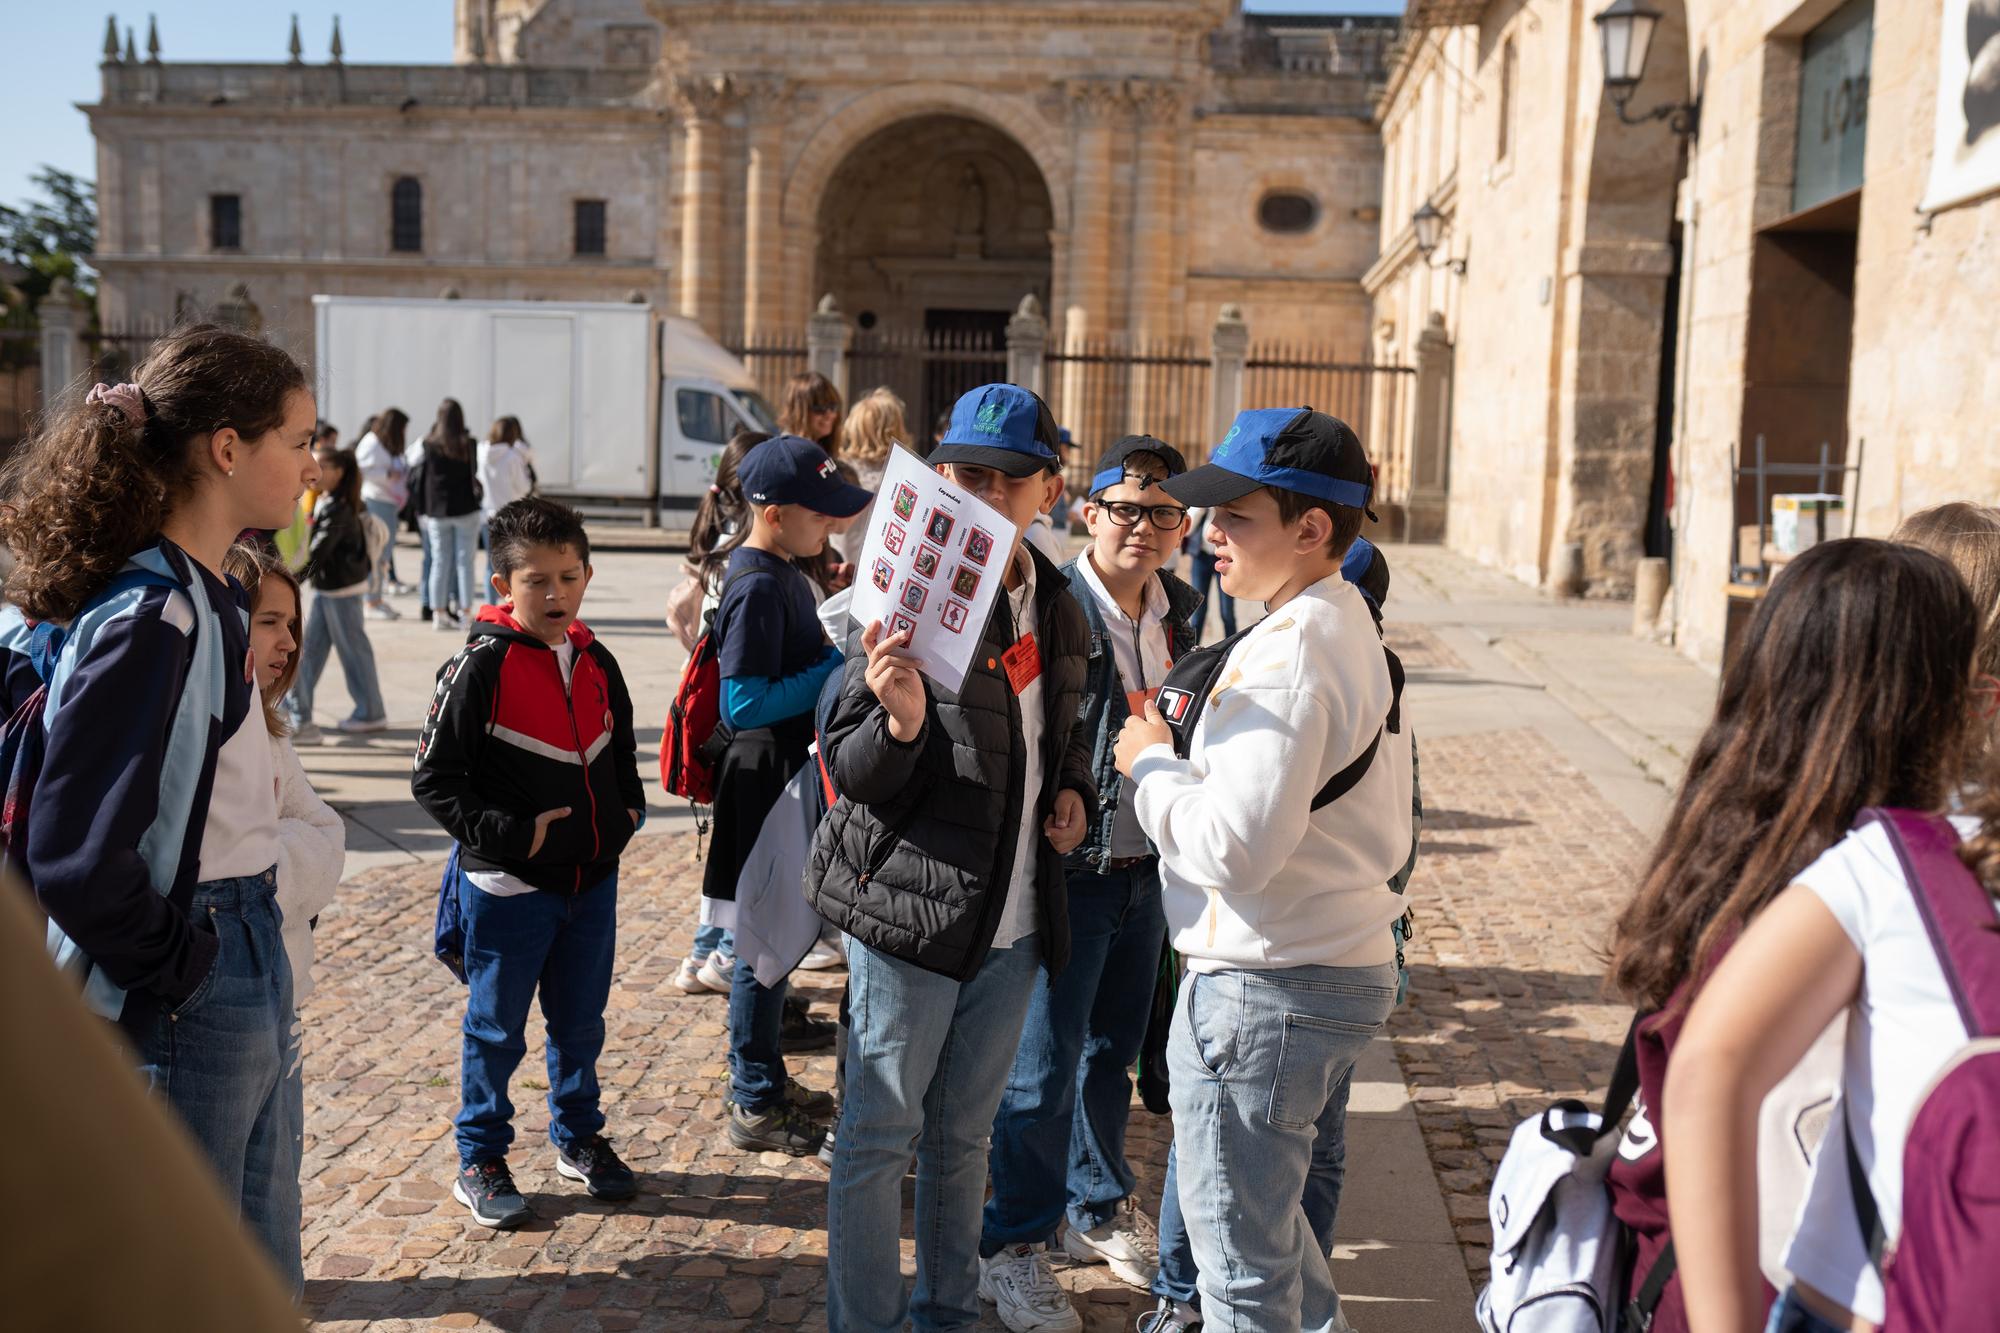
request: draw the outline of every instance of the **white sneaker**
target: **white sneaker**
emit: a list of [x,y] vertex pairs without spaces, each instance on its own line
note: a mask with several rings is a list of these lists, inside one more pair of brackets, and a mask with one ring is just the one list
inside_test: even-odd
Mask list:
[[840,951],[822,938],[797,965],[799,969],[813,971],[830,969],[844,966],[846,961]]
[[727,994],[732,990],[733,971],[736,961],[716,950],[700,966],[696,974],[701,984],[711,991]]
[[450,633],[463,632],[466,628],[465,622],[459,618],[446,613],[434,613],[432,624],[434,631]]
[[396,610],[385,602],[376,602],[368,604],[365,608],[365,615],[370,619],[386,621],[393,621],[401,619],[401,613]]
[[306,722],[294,728],[291,738],[294,745],[318,745],[323,743],[323,734],[319,726],[311,722]]
[[1114,1276],[1127,1285],[1143,1290],[1149,1289],[1158,1265],[1159,1238],[1154,1222],[1139,1210],[1134,1199],[1128,1196],[1119,1206],[1119,1210],[1109,1222],[1087,1231],[1080,1231],[1073,1226],[1065,1227],[1063,1250],[1072,1258],[1083,1263],[1108,1265]]
[[337,730],[345,734],[366,734],[386,731],[389,725],[386,716],[378,719],[361,719],[351,718],[343,719],[337,726]]
[[1079,1333],[1084,1325],[1063,1288],[1056,1282],[1048,1266],[1046,1246],[1025,1243],[1008,1247],[992,1257],[979,1259],[978,1294],[981,1300],[994,1304],[1000,1321],[1014,1333]]
[[723,978],[724,984],[719,987],[711,987],[700,977],[707,960],[683,958],[672,980],[672,984],[683,993],[690,995],[704,995],[728,990],[727,978]]

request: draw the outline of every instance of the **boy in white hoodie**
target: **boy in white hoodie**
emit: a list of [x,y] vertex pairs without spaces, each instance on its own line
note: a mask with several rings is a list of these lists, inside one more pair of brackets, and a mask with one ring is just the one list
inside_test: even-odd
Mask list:
[[1383,647],[1361,593],[1340,576],[1341,561],[1365,519],[1373,469],[1347,425],[1308,408],[1244,411],[1207,465],[1164,483],[1166,493],[1185,504],[1211,507],[1208,532],[1224,592],[1266,604],[1265,620],[1218,646],[1182,658],[1144,717],[1130,720],[1117,742],[1117,767],[1136,783],[1134,811],[1159,854],[1167,921],[1187,968],[1167,1051],[1182,1205],[1195,1254],[1205,1323],[1223,1329],[1339,1333],[1348,1326],[1302,1202],[1308,1191],[1338,1196],[1338,1156],[1352,1064],[1392,1011],[1397,979],[1390,926],[1407,904],[1387,886],[1408,858],[1412,839],[1410,741],[1400,711],[1401,669]]

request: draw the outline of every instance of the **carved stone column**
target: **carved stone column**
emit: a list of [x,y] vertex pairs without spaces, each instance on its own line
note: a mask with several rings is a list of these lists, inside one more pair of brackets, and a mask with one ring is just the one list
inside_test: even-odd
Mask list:
[[1109,331],[1108,307],[1111,288],[1110,227],[1114,184],[1112,174],[1114,127],[1128,101],[1122,83],[1082,79],[1065,85],[1076,144],[1069,237],[1069,264],[1065,335],[1072,346],[1083,336],[1100,336]]
[[1135,80],[1128,82],[1128,92],[1136,112],[1138,134],[1128,323],[1136,338],[1161,338],[1177,331],[1169,304],[1178,200],[1173,188],[1174,166],[1179,147],[1184,94],[1179,86],[1162,80]]
[[762,76],[737,84],[749,122],[745,182],[744,271],[742,301],[744,327],[751,336],[776,332],[784,321],[785,284],[782,209],[784,139],[796,86],[780,76]]
[[735,88],[725,74],[678,78],[672,89],[674,105],[683,125],[683,159],[678,304],[680,313],[698,320],[711,334],[721,334],[722,294],[722,156],[724,131],[720,118],[735,99]]

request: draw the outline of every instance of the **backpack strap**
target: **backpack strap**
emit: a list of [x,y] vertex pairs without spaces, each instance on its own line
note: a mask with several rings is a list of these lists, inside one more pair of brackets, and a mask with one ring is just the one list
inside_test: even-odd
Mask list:
[[[137,588],[154,587],[180,590],[184,587],[179,581],[159,572],[142,568],[128,567],[121,570],[80,608],[71,623],[123,593]],[[38,676],[45,684],[50,680],[68,639],[68,626],[44,620],[33,625],[29,637],[28,656]]]
[[1574,1099],[1565,1099],[1552,1104],[1550,1111],[1563,1109],[1568,1123],[1559,1128],[1554,1126],[1548,1113],[1544,1113],[1540,1124],[1543,1137],[1562,1146],[1580,1158],[1590,1156],[1600,1138],[1617,1131],[1639,1088],[1636,1045],[1639,1026],[1649,1014],[1635,1013],[1627,1032],[1609,1084],[1597,1127],[1593,1129],[1580,1120],[1588,1107]]
[[1384,734],[1401,732],[1400,703],[1405,680],[1405,671],[1397,655],[1384,645],[1384,653],[1392,683],[1392,702],[1385,722],[1365,750],[1352,762],[1333,776],[1314,797],[1310,809],[1316,811],[1336,801],[1353,789],[1368,772],[1379,750]]
[[1957,833],[1943,816],[1904,809],[1877,808],[1863,811],[1856,827],[1879,822],[1895,851],[1969,1039],[2000,1035],[2000,953],[1993,952],[1996,922],[1994,900],[1959,857]]
[[1879,1274],[1882,1269],[1886,1245],[1886,1232],[1863,1165],[1860,1160],[1847,1113],[1847,1103],[1842,1103],[1842,1133],[1850,1195],[1871,1265]]

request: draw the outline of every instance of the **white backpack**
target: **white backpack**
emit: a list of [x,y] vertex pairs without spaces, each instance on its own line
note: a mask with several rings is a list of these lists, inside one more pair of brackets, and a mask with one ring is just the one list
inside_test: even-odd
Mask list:
[[1477,1298],[1476,1315],[1485,1333],[1610,1333],[1646,1327],[1675,1265],[1670,1244],[1629,1304],[1622,1298],[1630,1252],[1626,1230],[1614,1213],[1606,1176],[1617,1153],[1618,1127],[1637,1090],[1636,1018],[1616,1067],[1601,1115],[1574,1099],[1561,1100],[1515,1128],[1488,1197],[1492,1240],[1489,1282]]

